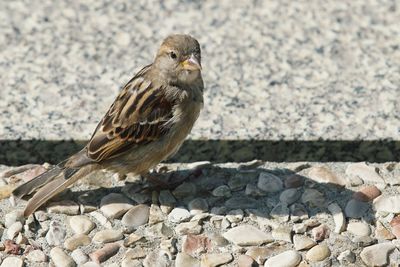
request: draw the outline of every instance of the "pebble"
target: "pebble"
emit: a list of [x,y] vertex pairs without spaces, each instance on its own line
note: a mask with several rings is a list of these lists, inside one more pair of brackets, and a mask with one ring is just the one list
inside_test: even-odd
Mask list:
[[50,257],[54,263],[56,267],[75,267],[76,265],[76,264],[73,259],[60,248],[58,247],[54,247],[50,252]]
[[286,203],[284,204],[290,205],[297,201],[300,197],[301,196],[301,192],[298,189],[294,188],[290,188],[292,189],[287,189],[282,192],[279,198],[281,203]]
[[101,213],[97,211],[94,211],[89,214],[96,219],[100,224],[102,226],[108,229],[112,229],[112,225],[110,221]]
[[[82,265],[82,267],[101,267],[101,265],[95,262],[91,261],[89,261]],[[81,267],[80,265],[79,267]]]
[[364,161],[359,163],[355,163],[349,164],[349,165],[346,169],[346,175],[353,176],[357,176],[367,183],[374,183],[372,184],[381,183],[385,183],[385,182],[380,175],[376,172],[376,168],[372,166],[367,165]]
[[295,174],[293,175],[291,175],[286,178],[284,183],[286,188],[297,188],[303,186],[304,182],[304,178],[302,176]]
[[346,224],[346,219],[340,207],[337,203],[332,203],[328,205],[328,209],[332,215],[335,225],[334,233],[340,233],[343,231],[344,231]]
[[182,199],[189,196],[194,196],[196,193],[197,192],[195,184],[188,182],[184,182],[175,189],[172,193],[176,198],[181,199]]
[[389,240],[391,240],[397,237],[391,233],[380,221],[377,221],[376,224],[375,233],[375,237],[378,239]]
[[275,175],[267,172],[261,172],[258,178],[257,187],[265,192],[272,193],[277,192],[283,189],[283,183],[281,179]]
[[297,203],[296,203],[290,206],[290,220],[293,222],[297,222],[305,220],[309,218],[307,209],[301,204]]
[[[150,206],[149,215],[149,219],[148,221],[149,225],[153,225],[157,223],[161,222],[165,220],[165,215],[162,210],[160,206],[153,204]],[[169,214],[172,211],[171,206],[167,206],[169,208],[166,210]]]
[[297,266],[300,262],[302,258],[300,254],[297,251],[293,250],[288,250],[270,258],[265,262],[264,267],[293,267]]
[[48,213],[53,213],[71,215],[77,215],[80,213],[80,209],[78,204],[72,201],[68,200],[65,200],[57,202],[52,202],[48,205],[47,210]]
[[168,220],[174,223],[178,223],[189,220],[189,219],[191,216],[190,212],[186,209],[183,207],[177,207],[173,209],[168,216]]
[[225,203],[225,207],[228,209],[246,209],[257,208],[258,204],[257,200],[253,198],[246,196],[234,196],[226,201]]
[[69,218],[69,224],[72,230],[75,234],[88,234],[95,228],[95,224],[86,216],[85,215],[81,215],[79,216],[74,216]]
[[306,258],[309,262],[314,263],[316,262],[325,260],[326,258],[330,256],[331,253],[329,248],[328,247],[325,243],[321,243],[311,248],[306,254]]
[[190,214],[194,215],[208,211],[208,204],[206,200],[202,198],[195,198],[188,203],[188,207],[190,211]]
[[121,263],[121,267],[143,267],[142,263],[139,260],[127,258],[124,258]]
[[176,200],[172,193],[168,190],[161,190],[159,195],[159,199],[160,205],[169,206],[174,207],[177,201]]
[[195,234],[200,234],[202,230],[202,226],[199,223],[199,221],[192,221],[188,222],[184,222],[179,224],[175,227],[175,231],[178,235]]
[[228,263],[233,260],[233,257],[231,253],[215,253],[211,254],[206,254],[201,257],[201,266],[204,267],[214,267],[222,265],[226,263]]
[[95,262],[98,263],[99,263],[103,262],[107,260],[111,257],[118,253],[120,246],[118,243],[108,243],[110,244],[105,244],[102,248],[97,250],[89,255],[90,259]]
[[91,241],[90,237],[84,234],[77,234],[73,236],[66,239],[64,243],[64,246],[67,250],[72,251],[82,246],[86,246],[90,244],[91,242]]
[[126,252],[124,256],[125,259],[130,258],[128,259],[132,259],[145,258],[147,254],[146,253],[143,248],[139,247],[141,246],[137,246],[132,249],[133,248],[129,248]]
[[319,226],[312,229],[312,235],[314,240],[317,241],[321,241],[325,239],[329,238],[330,232],[330,231],[329,227],[323,224]]
[[93,242],[100,243],[107,243],[117,241],[123,239],[123,233],[119,230],[105,229],[107,230],[103,230],[96,233],[93,238]]
[[112,193],[102,198],[100,204],[100,209],[103,214],[108,218],[114,219],[117,218],[117,219],[123,216],[127,211],[133,207],[133,206],[130,200],[124,196],[125,195],[114,193]]
[[11,225],[7,230],[7,235],[8,239],[13,239],[22,231],[23,227],[22,223],[19,221],[17,221],[12,224]]
[[298,224],[294,224],[292,228],[294,232],[294,233],[298,234],[302,234],[306,232],[307,228],[307,226],[303,223],[296,223]]
[[212,195],[216,197],[224,197],[228,198],[231,197],[231,189],[226,185],[222,185],[216,188],[212,191]]
[[352,234],[356,236],[368,236],[371,234],[371,230],[369,226],[369,225],[366,224],[361,222],[350,222],[347,227],[347,231]]
[[241,246],[260,245],[266,243],[272,242],[273,241],[273,237],[271,235],[264,232],[253,226],[244,224],[246,225],[241,225],[236,227],[229,230],[225,233],[223,235],[224,238],[233,243],[236,245]]
[[311,179],[319,183],[331,184],[340,186],[344,186],[346,185],[346,181],[343,177],[335,175],[329,168],[322,166],[315,166],[311,168],[310,169],[308,175]]
[[245,190],[245,195],[250,196],[256,197],[261,196],[265,196],[266,194],[265,192],[260,189],[255,185],[251,184],[247,184]]
[[396,213],[400,213],[400,195],[390,195],[392,196],[386,195],[383,196],[381,195],[374,200],[373,204],[377,212]]
[[344,212],[345,212],[346,217],[357,219],[363,217],[365,213],[369,208],[369,204],[368,203],[353,199],[352,199],[347,202]]
[[46,239],[47,243],[51,246],[60,246],[63,242],[66,235],[65,227],[63,225],[56,221],[52,221],[50,224],[49,230],[46,235]]
[[166,254],[162,253],[159,251],[151,251],[146,257],[143,262],[143,266],[146,267],[156,267],[154,266],[161,267],[170,267],[171,265],[169,260]]
[[354,253],[353,252],[349,250],[344,250],[346,251],[341,252],[337,258],[343,267],[344,266],[348,266],[350,264],[355,262],[356,261],[356,257]]
[[292,238],[291,235],[292,231],[291,227],[287,226],[279,226],[279,227],[272,230],[272,237],[276,240],[284,241],[290,243],[292,242]]
[[238,267],[251,267],[255,266],[255,262],[250,256],[243,254],[239,256],[237,261]]
[[89,261],[89,257],[80,249],[75,249],[75,250],[71,252],[71,256],[78,266],[80,266],[84,264]]
[[145,240],[145,238],[143,236],[133,233],[129,235],[124,241],[124,245],[125,247],[129,247],[135,244],[136,242]]
[[381,195],[381,191],[374,185],[369,185],[363,187],[358,191],[353,194],[353,198],[359,201],[367,202],[372,201],[376,198]]
[[5,258],[0,266],[1,267],[22,267],[24,264],[23,260],[17,257],[10,256],[6,258]]
[[388,263],[388,254],[395,249],[395,244],[394,246],[391,242],[387,242],[385,243],[381,243],[370,246],[364,248],[360,254],[360,256],[362,260],[366,265],[371,266],[386,266]]
[[184,237],[182,245],[182,252],[192,256],[195,256],[203,252],[205,252],[211,249],[212,243],[211,245],[211,241],[207,236],[203,235],[193,235],[189,234]]
[[357,244],[358,247],[364,247],[369,246],[375,243],[376,240],[373,238],[369,236],[355,236],[352,240],[353,243]]
[[242,221],[244,216],[243,210],[239,209],[235,209],[237,210],[232,210],[228,212],[228,214],[224,217],[231,223],[238,223]]
[[23,211],[19,210],[15,210],[11,212],[6,214],[4,218],[4,224],[6,228],[12,227],[10,226],[16,222],[21,222],[22,226],[25,222],[25,218],[23,214]]
[[319,191],[315,189],[311,189],[307,188],[308,189],[305,189],[301,197],[301,202],[310,206],[311,207],[323,207],[326,203],[325,199],[324,194]]
[[142,204],[138,204],[140,205],[135,206],[132,208],[127,212],[125,214],[122,218],[122,224],[130,229],[135,229],[140,226],[146,224],[149,220],[150,210],[149,206]]
[[285,222],[289,221],[289,215],[290,217],[289,210],[289,209],[286,204],[280,203],[279,203],[271,210],[270,215],[273,218],[279,221],[280,222]]
[[309,249],[316,245],[317,244],[315,241],[308,237],[303,235],[294,235],[293,238],[294,248],[297,250],[302,250]]
[[47,257],[43,251],[38,249],[37,249],[30,251],[27,255],[27,257],[28,261],[33,262],[45,262],[47,261]]

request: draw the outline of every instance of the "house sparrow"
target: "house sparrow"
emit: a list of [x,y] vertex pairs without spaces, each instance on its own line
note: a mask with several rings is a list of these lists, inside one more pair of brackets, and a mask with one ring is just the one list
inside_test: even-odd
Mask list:
[[203,104],[203,82],[201,74],[201,57],[200,46],[197,40],[188,35],[177,34],[168,36],[162,43],[156,55],[154,62],[141,70],[126,84],[96,128],[88,144],[79,152],[57,165],[53,168],[16,188],[13,192],[14,196],[19,198],[38,190],[29,201],[23,215],[28,216],[50,199],[64,190],[78,180],[95,170],[106,169],[114,171],[123,175],[128,173],[143,174],[177,151],[192,128],[198,117]]

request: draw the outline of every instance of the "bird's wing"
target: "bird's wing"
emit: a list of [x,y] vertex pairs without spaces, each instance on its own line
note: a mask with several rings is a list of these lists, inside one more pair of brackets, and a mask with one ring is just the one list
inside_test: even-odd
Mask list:
[[125,86],[97,127],[86,147],[87,155],[93,161],[98,162],[115,157],[128,150],[133,149],[137,146],[151,142],[159,139],[169,131],[169,123],[173,114],[173,104],[165,98],[163,87],[156,87],[150,80],[146,79],[145,73],[149,70],[149,65],[143,69],[130,81]]

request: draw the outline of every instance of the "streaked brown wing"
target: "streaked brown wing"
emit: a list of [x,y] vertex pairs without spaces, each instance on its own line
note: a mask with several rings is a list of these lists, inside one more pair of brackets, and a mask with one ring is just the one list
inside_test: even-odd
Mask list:
[[157,140],[165,134],[169,128],[167,123],[172,117],[172,104],[165,99],[162,88],[156,87],[143,75],[147,70],[144,69],[135,76],[123,89],[97,127],[91,139],[86,147],[88,157],[97,162],[112,158],[136,146],[151,142]]

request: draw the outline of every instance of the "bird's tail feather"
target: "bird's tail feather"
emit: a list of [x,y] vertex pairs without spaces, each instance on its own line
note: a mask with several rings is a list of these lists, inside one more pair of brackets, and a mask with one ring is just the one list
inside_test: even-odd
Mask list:
[[79,179],[88,173],[85,167],[81,169],[76,169],[69,177],[65,177],[64,173],[61,173],[50,182],[41,187],[34,195],[29,201],[26,206],[24,212],[24,216],[28,216],[34,212],[42,205],[55,196],[63,191],[68,187],[74,183]]

